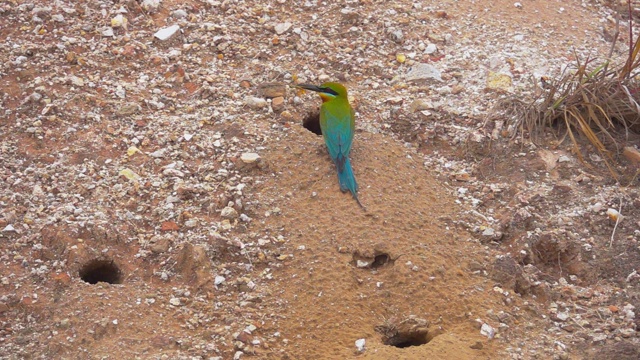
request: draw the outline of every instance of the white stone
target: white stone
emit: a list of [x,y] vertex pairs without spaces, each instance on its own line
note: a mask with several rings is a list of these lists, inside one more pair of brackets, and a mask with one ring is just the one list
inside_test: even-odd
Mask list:
[[274,29],[276,33],[276,34],[280,35],[286,32],[291,28],[292,24],[293,23],[287,22],[283,23],[280,23],[275,25]]
[[267,102],[265,99],[251,96],[250,96],[245,99],[245,104],[248,106],[252,108],[257,109],[263,108],[267,106]]
[[163,175],[168,176],[174,176],[182,178],[185,174],[182,171],[170,168],[166,168],[168,169],[163,170]]
[[154,34],[154,38],[155,37],[162,41],[166,40],[170,38],[180,29],[180,25],[174,25],[161,29]]
[[217,275],[214,280],[214,285],[219,285],[225,282],[225,277],[218,275]]
[[149,156],[156,158],[160,158],[164,156],[166,151],[166,149],[162,148],[164,149],[159,149],[151,153],[149,153]]
[[107,37],[112,37],[114,36],[114,32],[113,28],[109,27],[104,27],[102,31],[102,36]]
[[405,76],[406,81],[417,81],[429,79],[434,79],[442,82],[441,74],[440,70],[429,64],[420,63],[413,66],[409,70]]
[[483,236],[488,236],[490,237],[495,235],[495,230],[491,228],[486,228],[482,233]]
[[161,2],[161,0],[145,0],[141,3],[141,7],[145,10],[152,12],[156,12],[159,7]]
[[355,341],[355,345],[358,352],[364,352],[365,348],[365,346],[366,340],[363,338]]
[[178,298],[172,297],[174,298],[171,298],[169,302],[170,302],[171,305],[176,306],[180,306],[181,303],[179,298]]
[[481,334],[489,338],[489,339],[493,339],[495,335],[495,329],[493,328],[489,325],[485,323],[483,323],[481,327]]
[[81,87],[85,84],[83,79],[77,76],[71,76],[70,80],[73,85],[76,86]]
[[558,312],[556,315],[557,319],[564,322],[565,321],[569,319],[569,315],[565,312]]
[[243,153],[241,156],[241,161],[247,164],[250,164],[255,162],[259,160],[260,158],[259,154],[250,152],[251,153]]
[[179,19],[186,18],[188,14],[187,13],[185,10],[179,9],[177,10],[175,10],[172,14],[172,16]]
[[437,50],[437,46],[435,44],[431,43],[427,45],[424,51],[425,54],[432,54],[436,52]]

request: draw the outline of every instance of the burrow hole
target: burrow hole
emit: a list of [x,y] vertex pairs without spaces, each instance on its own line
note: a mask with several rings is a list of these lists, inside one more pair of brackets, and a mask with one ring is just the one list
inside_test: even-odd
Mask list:
[[442,333],[440,329],[431,329],[427,320],[411,316],[400,322],[392,318],[386,321],[382,324],[375,327],[375,330],[381,334],[383,344],[399,348],[405,348],[415,346],[421,346],[427,344],[437,336]]
[[370,267],[374,269],[382,267],[386,265],[391,262],[391,258],[389,254],[383,253],[379,254],[374,257],[374,261],[372,262]]
[[317,135],[322,135],[319,118],[319,110],[315,110],[311,112],[303,119],[303,127],[308,130],[316,134]]
[[359,268],[378,269],[384,267],[388,265],[392,265],[394,261],[388,253],[384,253],[376,252],[373,257],[369,256],[364,256],[356,251],[353,255],[352,264]]
[[90,284],[96,284],[99,282],[105,282],[111,284],[122,284],[122,273],[118,266],[111,260],[99,260],[95,259],[90,261],[81,268],[79,272],[79,275],[82,280]]
[[428,331],[408,331],[406,332],[399,332],[394,336],[386,339],[383,343],[386,345],[393,346],[399,348],[405,348],[413,346],[419,346],[424,345],[430,342],[433,338]]

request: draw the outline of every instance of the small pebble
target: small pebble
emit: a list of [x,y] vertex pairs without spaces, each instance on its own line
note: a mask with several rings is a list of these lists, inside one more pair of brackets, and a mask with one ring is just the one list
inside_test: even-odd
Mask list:
[[489,339],[493,339],[495,335],[495,329],[489,325],[485,323],[483,323],[481,327],[480,333],[485,336],[489,338]]
[[174,306],[180,306],[181,304],[181,302],[179,298],[174,297],[170,299],[169,303]]

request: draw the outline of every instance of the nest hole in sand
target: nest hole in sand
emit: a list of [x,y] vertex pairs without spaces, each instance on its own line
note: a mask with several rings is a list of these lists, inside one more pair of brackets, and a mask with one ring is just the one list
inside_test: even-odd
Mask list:
[[79,271],[79,275],[82,280],[90,284],[96,284],[99,282],[105,282],[111,284],[121,284],[123,279],[122,273],[118,266],[111,260],[104,260],[94,259],[85,264]]

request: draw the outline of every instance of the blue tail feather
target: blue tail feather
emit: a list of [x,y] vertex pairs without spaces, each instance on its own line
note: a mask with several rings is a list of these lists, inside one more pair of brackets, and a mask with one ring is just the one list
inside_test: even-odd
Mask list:
[[362,204],[360,203],[357,195],[358,187],[355,177],[353,173],[349,158],[347,157],[339,159],[336,162],[338,173],[338,177],[340,185],[341,191],[345,192],[350,191],[354,198],[362,208]]

